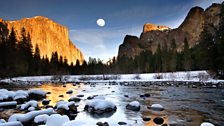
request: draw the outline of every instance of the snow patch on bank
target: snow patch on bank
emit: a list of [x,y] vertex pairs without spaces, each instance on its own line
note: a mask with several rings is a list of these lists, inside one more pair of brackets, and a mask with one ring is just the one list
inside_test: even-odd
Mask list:
[[201,82],[211,82],[213,83],[224,82],[224,80],[216,80],[211,78],[209,74],[205,71],[189,71],[185,72],[175,72],[159,73],[155,73],[135,74],[120,74],[100,75],[72,75],[52,76],[42,76],[22,77],[17,77],[8,79],[4,79],[0,80],[0,82],[16,84],[22,84],[26,85],[36,83],[37,85],[41,82],[45,82],[43,83],[50,82],[52,83],[57,82],[80,82],[78,81],[87,82],[109,82],[113,81],[115,82],[134,81],[182,81]]

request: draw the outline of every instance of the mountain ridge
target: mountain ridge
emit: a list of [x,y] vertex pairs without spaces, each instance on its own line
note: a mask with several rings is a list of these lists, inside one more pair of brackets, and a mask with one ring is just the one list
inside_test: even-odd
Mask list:
[[169,49],[174,41],[177,47],[177,51],[180,52],[184,47],[184,42],[186,38],[187,40],[190,48],[198,44],[200,39],[201,34],[205,29],[214,34],[214,32],[219,26],[221,11],[221,4],[216,4],[216,3],[205,9],[204,9],[200,7],[195,7],[191,8],[188,14],[185,19],[178,28],[165,30],[151,30],[147,32],[145,32],[144,27],[143,25],[143,31],[140,36],[141,37],[128,36],[130,35],[125,36],[125,38],[123,42],[119,47],[118,54],[118,58],[120,58],[124,56],[130,58],[134,58],[134,57],[139,55],[141,52],[146,51],[150,51],[154,53],[155,53],[159,45],[162,48],[168,47]]

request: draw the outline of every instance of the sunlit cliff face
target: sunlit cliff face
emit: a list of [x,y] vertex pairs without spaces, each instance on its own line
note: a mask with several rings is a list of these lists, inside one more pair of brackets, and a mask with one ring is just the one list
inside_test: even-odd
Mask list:
[[58,55],[63,57],[64,59],[66,58],[68,62],[68,64],[71,64],[71,62],[76,63],[76,60],[79,60],[81,64],[82,63],[84,59],[82,52],[73,44],[69,38],[68,31],[69,30],[65,27],[45,17],[41,16],[35,16],[37,17],[29,18],[24,18],[20,20],[14,21],[5,21],[6,24],[9,30],[13,29],[11,28],[13,27],[19,40],[21,38],[21,34],[22,28],[24,28],[26,33],[30,35],[30,37],[32,44],[34,50],[37,44],[41,52],[40,53],[41,57],[46,56],[51,59],[52,52],[56,52],[57,50]]
[[165,30],[169,30],[170,28],[166,26],[161,26],[157,25],[159,26],[152,24],[148,23],[144,25],[143,28],[143,33],[149,32],[154,30],[158,30],[162,31]]

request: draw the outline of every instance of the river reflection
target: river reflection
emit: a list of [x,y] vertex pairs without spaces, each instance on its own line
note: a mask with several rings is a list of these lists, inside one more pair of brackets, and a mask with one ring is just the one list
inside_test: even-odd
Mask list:
[[[222,94],[224,91],[223,89],[213,89],[199,88],[195,89],[182,86],[178,87],[166,86],[157,86],[153,85],[148,87],[136,86],[132,86],[110,85],[106,83],[98,83],[93,85],[80,83],[81,84],[75,85],[69,83],[65,86],[58,84],[54,84],[48,83],[40,86],[28,88],[36,88],[41,89],[47,92],[51,92],[51,94],[47,94],[47,99],[51,100],[50,105],[54,106],[58,101],[63,100],[67,101],[70,97],[75,96],[79,94],[83,94],[84,96],[80,102],[77,102],[79,112],[75,120],[86,121],[90,126],[95,124],[100,121],[103,122],[108,122],[112,126],[117,126],[119,121],[128,123],[129,126],[157,126],[153,121],[154,118],[159,117],[163,118],[164,120],[163,124],[172,124],[184,126],[198,126],[204,121],[209,121],[220,125],[224,125],[224,105],[222,101],[224,98]],[[113,102],[117,107],[117,111],[111,115],[102,117],[93,116],[89,114],[84,111],[84,107],[87,101],[87,97],[91,96],[98,95],[104,96],[108,100]],[[130,102],[135,100],[139,101],[141,105],[141,110],[138,112],[131,111],[126,109],[126,105]],[[156,112],[149,109],[147,107],[155,103],[159,103],[165,107],[165,110],[161,112]],[[145,93],[150,93],[151,96],[148,98],[142,98],[139,96]],[[143,121],[142,117],[149,117],[151,121]],[[73,90],[73,94],[65,94],[69,90]],[[7,87],[13,90],[13,87]],[[59,97],[59,95],[63,95],[63,97]],[[129,97],[125,97],[126,94]],[[41,102],[39,106],[42,106]],[[16,91],[18,88],[16,86]]]

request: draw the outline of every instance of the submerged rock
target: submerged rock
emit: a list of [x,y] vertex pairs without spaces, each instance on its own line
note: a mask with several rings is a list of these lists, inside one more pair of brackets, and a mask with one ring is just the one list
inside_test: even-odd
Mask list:
[[84,97],[84,95],[82,94],[78,94],[77,97]]
[[42,104],[45,105],[49,105],[49,104],[51,100],[45,99],[43,101],[42,99]]
[[72,97],[67,101],[71,102],[69,101],[80,102],[81,100],[81,99],[77,97]]
[[143,121],[150,121],[151,119],[152,118],[146,117],[142,117]]
[[65,93],[68,94],[72,94],[73,92],[73,90],[69,90]]
[[119,125],[127,125],[127,123],[125,122],[118,122]]
[[158,125],[160,125],[164,123],[164,119],[159,117],[157,117],[153,119],[153,122]]
[[99,126],[109,126],[108,122],[103,122],[105,123],[101,122],[97,122],[96,125]]

